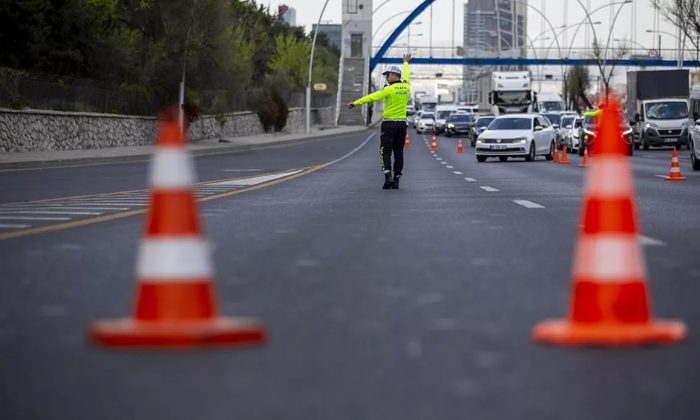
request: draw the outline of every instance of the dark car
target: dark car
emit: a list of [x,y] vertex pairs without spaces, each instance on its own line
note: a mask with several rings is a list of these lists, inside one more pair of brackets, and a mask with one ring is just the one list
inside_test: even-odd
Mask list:
[[479,135],[484,131],[485,131],[489,124],[495,119],[495,115],[480,115],[473,120],[472,123],[470,137],[471,147],[475,147],[475,143]]
[[460,113],[452,113],[448,118],[446,122],[445,131],[445,135],[449,137],[453,135],[457,135],[462,134],[468,135],[470,130],[471,124],[474,114]]
[[[580,146],[578,152],[582,157],[587,146],[589,154],[590,153],[597,137],[597,115],[585,115],[580,137]],[[634,141],[632,129],[625,116],[621,114],[620,117],[622,126],[620,127],[621,135],[621,142],[623,140],[628,148],[628,155],[632,155],[634,148]]]

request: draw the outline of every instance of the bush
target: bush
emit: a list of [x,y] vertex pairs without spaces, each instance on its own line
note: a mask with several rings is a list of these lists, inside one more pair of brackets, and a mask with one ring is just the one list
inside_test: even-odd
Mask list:
[[265,132],[270,132],[272,128],[276,126],[279,111],[278,106],[270,90],[268,89],[262,89],[259,94],[255,102],[254,109],[259,118]]
[[281,131],[286,125],[288,117],[289,111],[288,107],[285,101],[280,94],[277,89],[272,89],[271,94],[273,100],[277,106],[277,115],[275,121],[275,127],[276,131]]

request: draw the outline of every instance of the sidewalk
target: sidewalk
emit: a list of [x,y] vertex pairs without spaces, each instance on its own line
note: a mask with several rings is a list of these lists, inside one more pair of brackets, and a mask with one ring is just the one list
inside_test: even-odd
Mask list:
[[[14,169],[65,166],[81,164],[128,161],[147,160],[153,152],[153,145],[95,149],[56,151],[14,152],[0,153],[0,169]],[[317,138],[335,136],[365,131],[367,127],[359,126],[325,128],[313,127],[308,135],[304,130],[285,133],[263,134],[250,136],[203,140],[189,145],[190,151],[195,155],[226,153],[235,151],[282,144],[291,144]]]

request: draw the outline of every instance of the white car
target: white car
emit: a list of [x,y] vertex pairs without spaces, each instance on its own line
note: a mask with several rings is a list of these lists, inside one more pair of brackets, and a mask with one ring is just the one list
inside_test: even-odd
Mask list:
[[434,128],[435,124],[435,118],[434,120],[435,114],[432,112],[423,112],[420,116],[417,124],[418,124],[416,129],[418,134],[425,132],[432,132]]
[[545,117],[539,115],[529,114],[510,114],[496,117],[484,132],[479,135],[476,142],[475,156],[478,162],[485,162],[488,157],[497,157],[502,161],[506,161],[510,157],[523,157],[528,161],[533,161],[538,156],[544,156],[548,161],[553,159],[554,148],[556,135],[554,130]]
[[690,153],[692,168],[694,170],[700,170],[700,119],[696,119],[695,123],[690,132],[690,138],[688,142],[688,145]]

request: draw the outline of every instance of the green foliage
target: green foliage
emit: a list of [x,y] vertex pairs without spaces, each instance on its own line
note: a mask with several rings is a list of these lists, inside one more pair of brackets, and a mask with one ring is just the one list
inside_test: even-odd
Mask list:
[[[120,92],[120,101],[134,101],[139,104],[134,110],[150,104],[154,113],[161,104],[176,102],[184,67],[186,75],[186,100],[191,106],[204,113],[219,113],[233,110],[251,90],[271,81],[280,100],[269,99],[279,107],[289,91],[302,89],[307,82],[310,40],[301,27],[289,27],[266,7],[250,0],[16,0],[0,2],[0,66],[35,74],[96,80]],[[313,80],[336,88],[339,52],[328,44],[324,37],[319,37],[314,56]],[[1,74],[4,91],[11,91],[6,85],[13,79]],[[280,119],[273,126],[284,126]],[[272,99],[272,90],[266,95]]]

